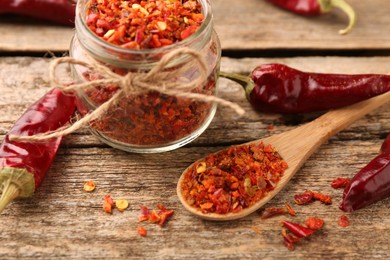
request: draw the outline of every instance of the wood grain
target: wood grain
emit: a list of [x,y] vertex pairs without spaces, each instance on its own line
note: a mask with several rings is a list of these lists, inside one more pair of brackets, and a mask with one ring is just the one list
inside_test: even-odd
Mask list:
[[[318,17],[305,17],[296,15],[280,9],[264,0],[227,1],[223,0],[212,0],[212,6],[214,15],[215,29],[219,35],[223,50],[302,50],[306,51],[321,50],[330,50],[334,51],[345,50],[358,50],[363,53],[367,50],[388,51],[390,47],[390,25],[388,15],[390,8],[390,2],[381,0],[370,0],[370,4],[359,0],[348,0],[355,10],[358,18],[356,26],[350,34],[342,36],[338,34],[338,30],[344,28],[348,22],[345,14],[336,9],[329,13]],[[68,50],[71,38],[74,32],[73,28],[51,25],[29,19],[9,15],[0,17],[0,51],[7,52],[64,52]]]
[[[390,130],[390,105],[386,105],[363,118],[322,145],[294,177],[284,190],[266,205],[280,207],[289,202],[297,212],[296,218],[287,216],[264,220],[254,213],[243,219],[221,223],[202,220],[188,213],[178,201],[175,190],[177,181],[182,170],[195,160],[229,145],[248,141],[294,128],[305,117],[286,118],[279,115],[258,113],[251,109],[240,86],[227,80],[219,80],[220,96],[239,103],[245,108],[246,114],[240,118],[227,108],[219,107],[215,118],[209,128],[196,140],[190,144],[174,151],[158,154],[132,154],[111,148],[99,142],[85,129],[66,137],[51,169],[41,187],[31,199],[19,200],[9,205],[0,217],[0,259],[88,259],[300,259],[389,259],[390,199],[384,200],[368,208],[349,214],[351,225],[346,228],[338,227],[337,222],[342,213],[338,208],[343,191],[332,189],[329,184],[334,178],[342,176],[351,177],[372,158],[376,155],[383,139]],[[0,61],[0,140],[24,110],[48,89],[48,68],[50,59],[26,57],[2,57]],[[390,72],[390,57],[305,57],[273,59],[264,58],[222,59],[222,70],[247,74],[258,64],[272,62],[282,62],[297,68],[321,72],[362,73],[366,72],[385,73]],[[309,215],[325,219],[325,227],[310,238],[299,243],[294,251],[288,251],[282,244],[280,221],[286,218],[296,222],[304,222]],[[156,224],[138,222],[139,206],[144,205],[154,209],[159,202],[176,211],[173,217],[163,229]],[[334,203],[328,206],[316,202],[306,206],[298,206],[293,204],[293,195],[306,189],[321,191],[332,196]],[[116,211],[111,215],[102,212],[102,203],[105,194],[111,194],[115,198],[126,198],[131,206],[123,213]],[[90,179],[96,180],[97,188],[94,193],[87,193],[82,190],[84,182]],[[135,230],[139,226],[144,226],[148,231],[148,237],[140,237]],[[268,125],[274,125],[274,130],[267,129]]]

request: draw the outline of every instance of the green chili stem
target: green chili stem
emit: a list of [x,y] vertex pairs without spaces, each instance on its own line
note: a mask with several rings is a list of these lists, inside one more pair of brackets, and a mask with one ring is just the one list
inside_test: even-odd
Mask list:
[[347,14],[347,15],[349,19],[349,23],[347,27],[341,30],[339,30],[339,34],[343,34],[342,35],[346,34],[350,32],[354,26],[356,22],[356,14],[352,6],[343,0],[318,0],[319,3],[321,7],[321,11],[325,13],[330,11],[331,9],[335,7],[340,9]]
[[244,87],[247,99],[249,100],[250,99],[250,95],[252,91],[254,88],[254,83],[250,77],[234,73],[231,73],[220,71],[219,74],[220,77],[226,78],[234,81],[238,83],[242,86]]

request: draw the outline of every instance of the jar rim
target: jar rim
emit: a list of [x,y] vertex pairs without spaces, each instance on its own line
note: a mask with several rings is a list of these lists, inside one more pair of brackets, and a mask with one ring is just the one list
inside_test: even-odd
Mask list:
[[96,35],[91,31],[87,25],[86,21],[85,8],[87,4],[90,0],[77,0],[75,23],[76,29],[80,29],[90,36],[88,40],[110,52],[114,52],[123,54],[134,55],[152,55],[157,54],[163,52],[169,52],[175,49],[188,46],[204,32],[212,21],[212,15],[211,6],[209,0],[195,0],[202,5],[202,12],[205,17],[197,31],[185,39],[169,45],[157,48],[141,49],[134,49],[126,48],[116,45],[109,43]]

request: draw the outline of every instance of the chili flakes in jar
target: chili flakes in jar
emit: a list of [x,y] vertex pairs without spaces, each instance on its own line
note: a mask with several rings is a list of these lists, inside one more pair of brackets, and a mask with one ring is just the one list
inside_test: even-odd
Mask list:
[[158,48],[176,43],[189,37],[196,31],[203,21],[204,17],[201,4],[197,1],[193,0],[131,0],[127,1],[115,0],[91,0],[87,14],[86,23],[90,30],[107,42],[124,48],[135,49],[147,49]]
[[273,190],[281,178],[288,165],[271,145],[265,145],[261,142],[237,146],[209,155],[203,160],[196,163],[185,172],[181,188],[183,196],[189,205],[200,210],[204,213],[210,213],[225,214],[238,212],[254,204],[268,193]]

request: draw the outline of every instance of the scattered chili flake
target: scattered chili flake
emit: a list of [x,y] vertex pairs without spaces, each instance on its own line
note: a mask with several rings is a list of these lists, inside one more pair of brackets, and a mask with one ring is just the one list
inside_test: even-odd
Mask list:
[[303,226],[299,224],[284,220],[283,222],[282,220],[282,225],[285,227],[296,236],[301,237],[308,237],[314,233],[314,230]]
[[147,230],[143,227],[139,226],[141,227],[137,227],[137,230],[138,234],[144,237],[148,236],[147,235]]
[[313,193],[310,191],[306,191],[303,193],[294,195],[294,200],[296,204],[301,205],[306,204],[312,201],[313,199]]
[[85,190],[83,191],[90,192],[91,192],[95,190],[96,186],[95,182],[92,180],[87,181],[84,185],[83,189]]
[[347,228],[350,224],[350,222],[347,216],[346,215],[342,215],[341,217],[340,215],[340,218],[338,222],[338,225],[345,228],[346,226]]
[[260,216],[262,219],[266,219],[277,216],[287,214],[291,214],[289,215],[295,216],[296,213],[295,212],[288,203],[286,203],[286,207],[282,208],[272,207],[265,208],[261,213]]
[[145,49],[158,48],[178,42],[187,38],[197,31],[204,19],[202,12],[202,6],[198,1],[192,0],[147,0],[118,1],[116,0],[91,0],[88,7],[86,22],[91,31],[104,40],[112,44],[120,46],[124,48],[139,49]]
[[313,192],[312,190],[313,194],[313,198],[320,201],[325,204],[329,204],[328,205],[332,204],[332,200],[330,196],[319,192]]
[[193,164],[184,174],[181,188],[183,196],[187,203],[200,210],[205,213],[214,213],[223,214],[231,212],[238,212],[254,204],[269,192],[273,190],[283,175],[288,166],[275,149],[270,145],[265,145],[261,142],[235,146],[217,153],[208,155],[204,160]]
[[262,233],[261,229],[255,226],[252,226],[251,228],[255,233],[259,235],[260,234]]
[[274,125],[268,125],[266,129],[269,131],[273,131],[275,129]]
[[164,226],[165,224],[174,213],[174,211],[173,210],[169,210],[162,205],[163,204],[158,204],[157,207],[160,211],[154,210],[150,211],[146,206],[141,206],[140,208],[141,214],[138,218],[139,222],[148,221],[152,223],[157,223],[161,226]]
[[306,221],[305,223],[307,227],[314,230],[322,228],[323,224],[324,224],[324,220],[319,218],[309,217]]
[[103,210],[107,213],[112,213],[112,209],[114,206],[115,205],[113,200],[110,195],[106,195],[103,203]]
[[312,190],[306,190],[305,192],[301,194],[297,194],[294,196],[294,200],[296,204],[301,205],[306,204],[313,201],[314,200],[318,200],[325,204],[332,204],[332,201],[331,196],[323,194],[323,193],[311,191]]
[[282,232],[283,240],[283,244],[291,251],[293,251],[295,247],[294,245],[295,243],[300,241],[302,238],[289,234],[288,234],[286,229],[283,229]]
[[341,188],[345,188],[346,186],[349,182],[350,181],[349,178],[343,178],[339,177],[335,179],[331,182],[331,187],[335,189]]
[[287,211],[286,208],[282,208],[268,207],[270,208],[266,208],[263,212],[262,210],[261,217],[262,219],[266,219],[277,216],[286,214]]
[[127,200],[121,199],[116,199],[115,204],[116,208],[120,211],[124,211],[127,207],[128,209],[129,204]]
[[286,204],[286,208],[288,212],[291,216],[295,216],[296,214],[295,210],[287,203]]

